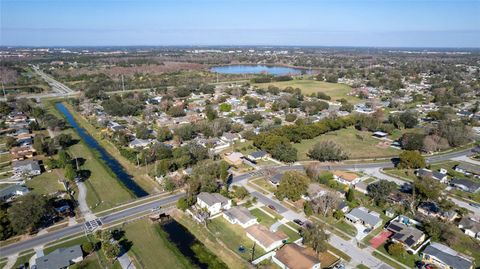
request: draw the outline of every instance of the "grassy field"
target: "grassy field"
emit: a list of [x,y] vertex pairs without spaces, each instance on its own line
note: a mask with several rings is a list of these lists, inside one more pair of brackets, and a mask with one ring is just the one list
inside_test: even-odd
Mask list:
[[387,245],[383,244],[377,248],[377,250],[388,256],[393,259],[397,260],[397,261],[410,267],[410,268],[414,268],[415,266],[415,262],[420,260],[420,257],[417,255],[413,255],[406,253],[402,256],[396,256],[390,255],[387,251],[386,246]]
[[[250,251],[255,243],[246,236],[245,230],[238,225],[233,225],[229,223],[223,218],[214,218],[208,225],[208,229],[230,249],[235,252],[239,255],[246,260],[251,260],[251,255]],[[255,253],[254,258],[257,258],[261,256],[265,253],[260,247],[255,248]],[[237,250],[242,245],[246,250],[245,252],[241,253]]]
[[188,259],[183,256],[173,243],[169,242],[167,238],[168,237],[158,224],[153,224],[145,219],[125,225],[124,228],[126,238],[133,243],[131,248],[128,253],[140,264],[142,268],[191,268],[192,266],[188,260]]
[[30,180],[26,181],[26,186],[31,189],[34,193],[42,195],[45,194],[49,194],[64,190],[63,185],[58,181],[59,179],[57,172],[61,175],[63,175],[63,171],[59,170],[54,170],[49,173],[45,172],[40,175],[34,177]]
[[352,127],[347,128],[321,135],[313,139],[306,140],[302,140],[302,142],[294,145],[294,146],[298,151],[298,156],[299,160],[308,160],[307,153],[317,143],[321,141],[331,140],[342,146],[350,155],[350,159],[365,158],[372,158],[389,157],[398,155],[401,151],[390,147],[382,148],[377,146],[381,140],[371,137],[371,132],[367,132],[359,131]]
[[[69,148],[70,155],[73,157],[83,158],[85,162],[80,169],[89,170],[91,173],[90,177],[84,182],[87,188],[87,203],[93,211],[99,211],[107,209],[128,201],[132,199],[133,195],[125,188],[103,164],[99,162],[97,158],[91,150],[83,143],[77,143]],[[100,202],[98,206],[95,205]]]
[[331,96],[332,100],[337,100],[343,98],[347,100],[352,103],[357,103],[361,101],[359,98],[352,96],[346,95],[351,91],[351,87],[345,84],[331,83],[312,80],[291,80],[293,81],[277,82],[269,83],[253,84],[256,86],[266,89],[269,85],[273,85],[282,89],[287,87],[300,88],[302,91],[302,93],[307,95],[313,93],[319,92],[323,92],[328,95]]
[[285,233],[289,238],[289,242],[293,242],[301,238],[300,234],[299,233],[294,231],[285,225],[280,225],[277,229]]

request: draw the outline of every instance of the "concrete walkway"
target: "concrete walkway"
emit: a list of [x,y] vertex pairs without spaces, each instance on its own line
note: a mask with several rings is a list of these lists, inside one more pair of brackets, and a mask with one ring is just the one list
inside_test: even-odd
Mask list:
[[12,266],[14,266],[16,262],[18,257],[18,253],[16,254],[15,254],[11,256],[9,256],[6,264],[3,268],[4,269],[10,269],[14,267]]

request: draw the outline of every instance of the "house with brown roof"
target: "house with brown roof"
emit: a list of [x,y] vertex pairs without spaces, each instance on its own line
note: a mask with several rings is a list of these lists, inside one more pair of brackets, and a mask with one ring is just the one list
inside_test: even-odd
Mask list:
[[263,248],[267,252],[273,250],[281,246],[289,237],[284,233],[282,231],[272,232],[264,226],[258,224],[249,227],[246,229],[246,233],[247,237]]
[[286,244],[279,250],[275,254],[272,258],[273,262],[283,269],[321,269],[320,262],[317,255],[312,249],[304,248],[296,244]]
[[10,149],[10,152],[12,156],[12,161],[15,161],[24,160],[28,158],[32,158],[34,156],[35,150],[34,148],[29,146],[26,146],[22,147],[14,147]]
[[342,184],[348,185],[348,186],[357,184],[360,180],[361,179],[357,174],[349,172],[341,171],[333,171],[333,175],[335,180]]

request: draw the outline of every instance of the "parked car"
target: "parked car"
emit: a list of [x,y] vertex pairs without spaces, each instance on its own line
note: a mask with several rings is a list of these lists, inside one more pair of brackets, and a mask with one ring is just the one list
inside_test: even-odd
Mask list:
[[268,209],[269,208],[275,211],[276,211],[276,210],[275,206],[271,205],[268,205]]
[[294,219],[293,222],[301,226],[303,226],[304,222],[299,219]]
[[474,203],[469,203],[470,206],[480,209],[480,204]]

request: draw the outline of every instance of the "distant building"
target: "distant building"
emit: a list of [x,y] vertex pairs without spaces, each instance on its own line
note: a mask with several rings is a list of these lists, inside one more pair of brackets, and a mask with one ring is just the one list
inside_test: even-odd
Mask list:
[[455,166],[455,171],[462,173],[466,175],[473,175],[479,177],[480,175],[480,166],[479,166],[472,164],[462,163]]
[[416,175],[419,177],[425,177],[434,179],[440,182],[441,183],[447,183],[447,179],[448,179],[446,171],[445,172],[441,172],[433,171],[426,169],[423,168],[421,169],[416,170]]
[[246,157],[250,160],[255,161],[264,160],[268,158],[269,156],[267,152],[263,151],[256,151],[251,153]]
[[335,180],[343,184],[348,185],[348,186],[357,184],[360,180],[360,178],[357,174],[349,172],[339,171],[333,171],[333,175]]
[[450,181],[450,185],[466,192],[475,193],[479,191],[480,189],[480,184],[470,180],[466,179],[453,179]]
[[242,164],[243,162],[244,155],[242,153],[238,152],[230,152],[232,153],[225,154],[224,158],[226,162],[227,162],[235,166],[238,166]]
[[258,245],[263,248],[267,252],[273,250],[281,246],[288,237],[285,233],[281,232],[283,231],[272,232],[267,228],[259,224],[248,227],[246,230],[247,237],[254,241]]
[[76,245],[71,247],[57,249],[49,254],[41,257],[36,258],[36,269],[62,269],[67,268],[74,264],[83,261],[83,253],[80,245]]
[[422,261],[426,263],[432,264],[440,268],[453,269],[473,269],[473,263],[471,259],[472,258],[468,258],[454,250],[445,245],[438,243],[432,243],[423,250],[422,256]]
[[218,193],[211,193],[203,192],[197,195],[197,205],[201,208],[205,209],[211,214],[209,215],[214,215],[219,213],[223,210],[227,210],[231,208],[231,200],[226,198],[220,194]]
[[458,227],[462,230],[469,236],[477,239],[480,240],[480,220],[472,217],[463,217],[458,224]]
[[149,145],[153,142],[153,140],[139,139],[137,138],[129,142],[128,146],[133,149],[139,148],[143,148]]
[[296,244],[286,244],[279,250],[275,254],[272,259],[274,263],[278,265],[281,269],[321,269],[320,262],[317,254],[311,249],[304,248]]

